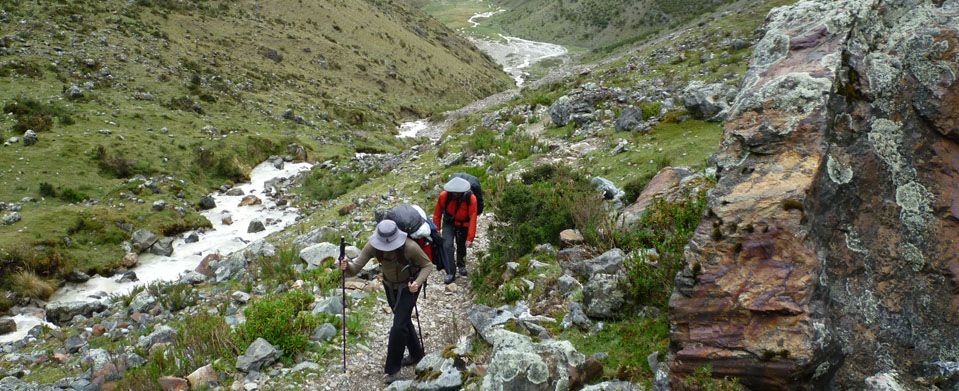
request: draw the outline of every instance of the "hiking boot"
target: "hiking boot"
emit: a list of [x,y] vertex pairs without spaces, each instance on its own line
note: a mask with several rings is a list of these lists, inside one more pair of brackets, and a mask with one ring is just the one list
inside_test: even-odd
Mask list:
[[415,365],[422,360],[423,356],[417,357],[419,358],[414,359],[413,356],[407,355],[402,359],[401,364],[403,366],[410,366]]
[[400,372],[397,372],[393,374],[386,374],[383,379],[385,385],[389,385],[396,381],[401,380],[400,376]]
[[456,279],[456,275],[451,273],[452,274],[447,274],[444,279],[444,283],[446,284],[450,284]]

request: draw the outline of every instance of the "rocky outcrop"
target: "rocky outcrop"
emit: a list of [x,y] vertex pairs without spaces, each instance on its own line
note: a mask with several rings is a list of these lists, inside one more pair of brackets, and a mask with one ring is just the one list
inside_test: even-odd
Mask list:
[[714,376],[734,376],[753,389],[773,390],[835,388],[868,389],[865,379],[884,373],[899,373],[898,380],[905,388],[920,388],[915,379],[930,375],[929,363],[959,358],[959,143],[959,57],[959,2],[921,1],[848,0],[804,2],[773,10],[727,122],[722,149],[717,157],[719,181],[710,195],[708,213],[692,239],[670,303],[671,348],[668,362],[674,387],[687,374],[704,365],[711,365]]
[[239,371],[246,372],[257,371],[275,362],[282,355],[279,351],[267,341],[261,338],[257,338],[247,349],[245,353],[237,358],[236,367]]
[[618,223],[623,227],[628,227],[638,222],[649,207],[658,199],[662,199],[668,202],[678,202],[695,196],[702,190],[708,187],[709,181],[704,175],[698,174],[686,167],[664,167],[649,182],[636,200],[627,200],[634,203],[624,209]]
[[71,302],[66,302],[49,304],[46,308],[46,316],[47,320],[55,324],[60,325],[64,324],[72,320],[75,316],[80,315],[85,317],[89,317],[96,313],[104,310],[108,307],[103,302],[97,301],[73,301]]

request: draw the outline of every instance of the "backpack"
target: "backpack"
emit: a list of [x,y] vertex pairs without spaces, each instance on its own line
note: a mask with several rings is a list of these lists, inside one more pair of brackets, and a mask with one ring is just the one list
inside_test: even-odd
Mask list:
[[[477,202],[477,211],[478,215],[482,215],[485,206],[481,184],[478,178],[472,175],[465,173],[455,173],[451,175],[450,179],[457,177],[465,180],[470,183],[470,192],[467,193],[465,198],[468,205],[470,201],[469,193],[476,196]],[[448,208],[450,201],[448,197],[446,207]]]
[[[420,247],[427,255],[438,270],[451,270],[451,266],[443,249],[444,241],[440,232],[430,219],[424,217],[425,214],[412,205],[408,204],[400,204],[392,208],[383,215],[383,219],[393,220],[399,229],[411,236],[410,238],[420,246]],[[423,237],[411,237],[415,233],[425,224],[429,226],[429,234]]]

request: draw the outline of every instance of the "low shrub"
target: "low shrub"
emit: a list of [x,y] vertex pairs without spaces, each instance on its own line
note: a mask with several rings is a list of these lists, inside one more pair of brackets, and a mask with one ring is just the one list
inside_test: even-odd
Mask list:
[[267,296],[253,300],[244,311],[246,322],[236,328],[235,337],[236,345],[241,350],[245,350],[256,338],[263,338],[278,348],[282,350],[285,358],[290,359],[305,349],[309,340],[309,333],[318,326],[318,320],[309,311],[309,307],[314,299],[312,294],[302,291],[291,291],[286,293]]
[[355,172],[344,172],[334,173],[330,171],[317,168],[312,171],[306,178],[303,183],[302,189],[306,197],[312,200],[319,201],[324,201],[334,199],[349,192],[366,183],[370,176],[366,174]]
[[46,300],[54,293],[55,287],[48,281],[42,278],[36,274],[30,271],[21,271],[10,276],[8,284],[11,290],[20,296],[25,297]]
[[39,185],[39,195],[44,198],[56,198],[57,194],[56,190],[52,184],[45,182],[41,182]]
[[658,116],[661,110],[662,106],[662,102],[644,102],[640,104],[640,107],[642,114],[643,119],[646,120]]
[[697,369],[683,380],[683,384],[686,390],[695,391],[741,391],[746,389],[736,380],[726,377],[719,379],[713,378],[712,369],[710,365],[705,365]]

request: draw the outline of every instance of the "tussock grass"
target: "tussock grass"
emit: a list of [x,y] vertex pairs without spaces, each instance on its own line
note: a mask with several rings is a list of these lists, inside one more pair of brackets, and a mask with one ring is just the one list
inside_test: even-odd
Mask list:
[[48,299],[55,292],[55,286],[48,281],[44,279],[32,272],[28,271],[22,271],[9,276],[9,285],[12,291],[23,297],[34,298],[42,300]]

